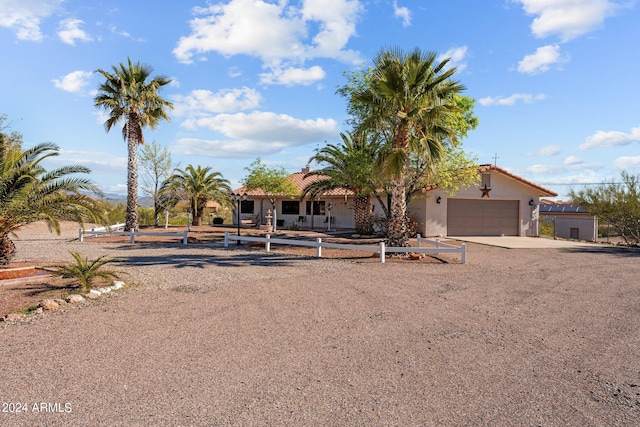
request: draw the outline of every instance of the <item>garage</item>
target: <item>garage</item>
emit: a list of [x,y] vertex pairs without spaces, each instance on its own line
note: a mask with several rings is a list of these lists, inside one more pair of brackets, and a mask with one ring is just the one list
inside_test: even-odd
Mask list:
[[515,236],[519,235],[519,200],[484,200],[462,199],[449,199],[447,207],[447,234],[451,236],[498,236],[502,235],[511,236]]

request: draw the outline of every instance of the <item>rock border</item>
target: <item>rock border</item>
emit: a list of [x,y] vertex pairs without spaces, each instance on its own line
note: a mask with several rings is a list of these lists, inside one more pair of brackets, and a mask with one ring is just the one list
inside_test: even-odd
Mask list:
[[67,296],[63,299],[45,299],[41,301],[36,309],[27,314],[23,313],[10,313],[0,318],[0,322],[13,322],[23,320],[30,318],[34,315],[40,315],[47,311],[60,311],[69,306],[82,303],[88,300],[95,300],[113,291],[122,289],[125,285],[125,283],[121,281],[114,281],[111,286],[91,290],[83,296],[79,294],[72,294]]

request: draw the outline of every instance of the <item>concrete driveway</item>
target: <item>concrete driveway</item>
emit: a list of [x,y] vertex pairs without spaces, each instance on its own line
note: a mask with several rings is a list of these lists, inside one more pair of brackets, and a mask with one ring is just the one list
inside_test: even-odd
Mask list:
[[550,238],[538,237],[504,236],[456,236],[454,237],[448,236],[447,239],[493,246],[511,249],[532,248],[576,248],[585,247],[592,248],[596,246],[600,246],[599,244],[584,242],[564,240],[555,240]]

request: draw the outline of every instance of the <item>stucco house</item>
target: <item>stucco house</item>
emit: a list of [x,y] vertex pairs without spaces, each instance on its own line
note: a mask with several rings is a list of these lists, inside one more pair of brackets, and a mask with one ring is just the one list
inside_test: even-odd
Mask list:
[[[302,200],[298,197],[276,196],[276,216],[273,221],[274,226],[288,228],[295,226],[300,228],[319,229],[337,228],[344,229],[355,229],[353,214],[353,204],[354,196],[353,192],[343,189],[335,189],[314,200],[306,199]],[[269,195],[260,189],[248,190],[244,187],[234,190],[236,194],[247,194],[247,200],[240,201],[240,219],[244,222],[249,221],[254,224],[265,225],[267,212],[274,210],[271,204]],[[305,180],[304,175],[309,172],[309,168],[305,167],[299,172],[291,174],[287,178],[301,194],[307,184],[321,178],[315,177],[310,177]],[[234,211],[233,220],[236,225],[237,212]]]
[[481,180],[478,185],[470,187],[450,196],[443,189],[433,188],[415,196],[409,206],[410,214],[417,220],[419,232],[426,236],[522,236],[539,237],[539,197],[556,197],[556,193],[494,165],[480,165]]
[[548,221],[553,227],[553,236],[567,239],[586,240],[596,242],[598,237],[598,218],[592,215],[584,208],[569,202],[557,201],[551,201],[543,199],[540,202],[540,211],[541,221]]
[[[504,235],[525,236],[539,236],[539,197],[556,197],[556,193],[494,165],[481,165],[481,180],[479,184],[463,190],[451,196],[437,186],[426,189],[414,195],[408,207],[409,214],[415,219],[418,225],[417,232],[426,236]],[[320,229],[354,229],[353,206],[353,192],[342,189],[336,189],[313,201],[287,197],[277,197],[276,204],[278,226],[288,228],[293,224],[298,227]],[[267,210],[273,209],[267,194],[259,190],[248,190],[240,188],[234,192],[247,195],[247,200],[241,202],[241,220],[250,220],[257,224],[264,224]],[[307,183],[304,177],[308,167],[287,177],[301,191]],[[374,214],[382,215],[383,211],[376,201],[373,207]]]

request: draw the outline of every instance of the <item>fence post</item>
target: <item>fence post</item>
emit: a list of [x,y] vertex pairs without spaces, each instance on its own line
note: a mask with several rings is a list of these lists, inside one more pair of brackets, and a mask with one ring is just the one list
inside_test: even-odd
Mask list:
[[80,228],[79,231],[79,241],[82,242],[83,242],[83,239],[84,233],[82,228]]
[[266,238],[265,245],[266,252],[270,252],[270,248],[271,244],[270,240],[270,236],[268,233],[265,238]]
[[385,250],[385,244],[382,240],[382,242],[380,242],[380,261],[381,263],[385,263],[385,255],[386,257]]
[[185,231],[183,231],[183,245],[187,245],[188,243],[188,233],[185,229]]
[[464,264],[466,263],[466,243],[462,243],[461,248],[461,263]]
[[224,236],[224,248],[228,248],[229,244],[229,232],[227,231],[225,231]]
[[130,231],[130,242],[132,245],[135,241],[135,232],[132,228]]
[[321,247],[322,240],[321,238],[317,238],[316,243],[317,241],[317,257],[320,258],[322,257],[322,245]]

